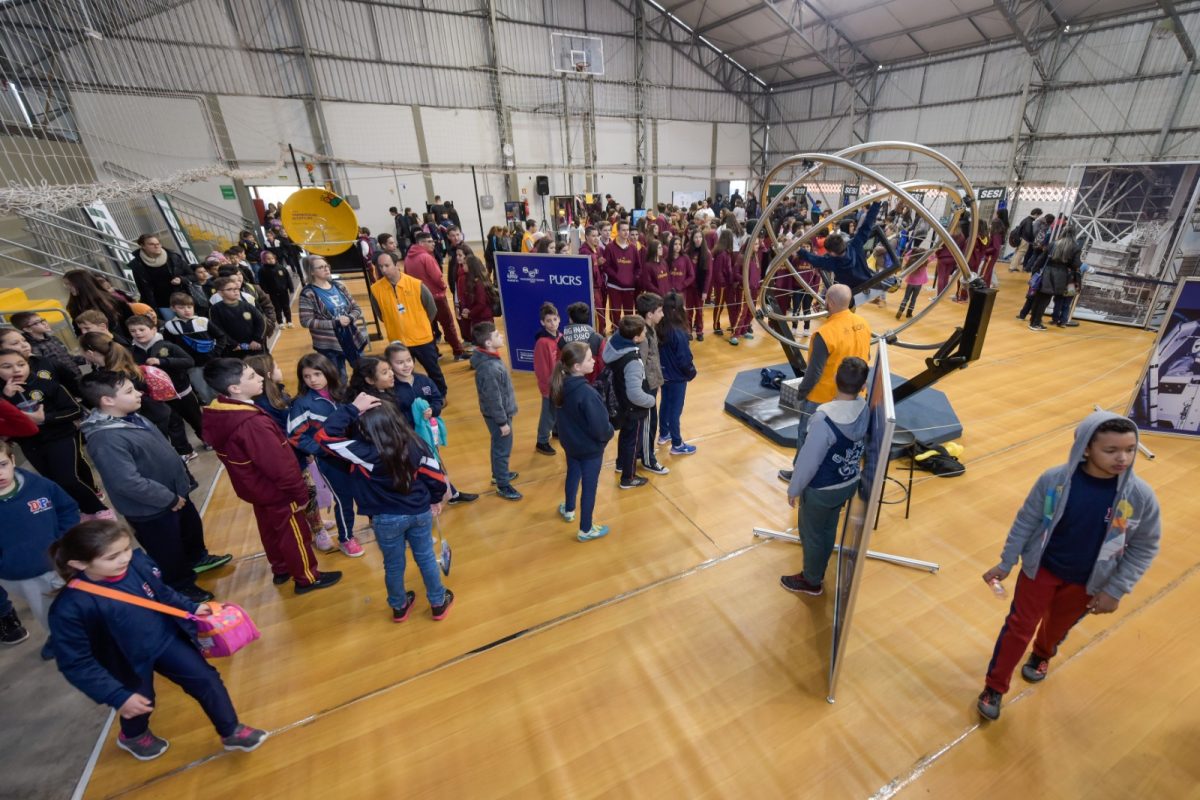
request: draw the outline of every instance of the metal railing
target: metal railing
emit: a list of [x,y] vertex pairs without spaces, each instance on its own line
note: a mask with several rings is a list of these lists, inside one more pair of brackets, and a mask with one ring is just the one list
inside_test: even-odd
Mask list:
[[0,237],[0,245],[6,245],[42,257],[42,263],[32,262],[8,253],[0,253],[0,260],[9,261],[27,269],[48,272],[61,276],[69,271],[79,269],[106,278],[115,286],[136,292],[136,283],[119,268],[111,270],[112,261],[107,258],[85,261],[76,260],[33,246],[26,242],[20,242]]
[[[87,217],[81,209],[66,209],[62,213],[34,210],[19,213],[25,228],[37,244],[1,240],[41,256],[45,263],[31,266],[59,274],[72,269],[83,269],[96,273],[135,291],[134,285],[126,270],[126,265],[138,248],[137,244],[120,236],[101,230],[77,217]],[[26,264],[22,259],[6,256],[11,260]]]

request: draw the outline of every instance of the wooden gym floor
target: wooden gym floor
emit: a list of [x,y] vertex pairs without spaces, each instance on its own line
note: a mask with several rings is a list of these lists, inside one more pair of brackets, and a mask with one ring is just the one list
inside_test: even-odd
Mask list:
[[[236,566],[205,582],[222,598],[244,605],[262,629],[264,639],[219,665],[244,722],[272,730],[272,738],[255,754],[224,753],[198,706],[162,678],[153,729],[172,743],[164,758],[143,765],[117,750],[111,732],[85,796],[158,798],[293,797],[403,798],[730,797],[1200,797],[1200,727],[1196,714],[1200,669],[1200,539],[1186,535],[1200,515],[1200,460],[1194,440],[1148,436],[1156,461],[1139,458],[1136,469],[1155,487],[1164,510],[1163,550],[1147,575],[1113,616],[1086,618],[1072,633],[1043,685],[1015,682],[999,722],[981,726],[973,706],[1005,610],[978,577],[995,562],[1012,517],[1038,472],[1065,459],[1074,426],[1096,403],[1123,412],[1153,337],[1150,333],[1095,324],[1034,334],[1012,318],[1023,296],[1023,281],[1006,271],[981,361],[939,383],[964,423],[966,476],[953,479],[918,477],[909,521],[897,505],[887,506],[872,547],[941,563],[936,575],[868,561],[836,704],[825,703],[832,599],[794,597],[779,588],[778,575],[798,571],[802,555],[794,545],[753,539],[751,527],[795,524],[775,472],[790,456],[723,413],[722,401],[737,370],[782,362],[780,346],[763,335],[734,349],[715,336],[693,345],[700,374],[690,388],[682,426],[697,455],[662,459],[673,471],[635,492],[619,492],[611,469],[602,474],[596,519],[613,527],[605,540],[580,545],[557,514],[565,462],[533,452],[538,399],[532,374],[515,377],[520,403],[512,465],[525,500],[510,504],[488,493],[472,505],[447,510],[443,527],[454,548],[455,607],[445,622],[433,623],[415,569],[407,574],[419,601],[409,622],[391,624],[378,549],[368,543],[364,559],[322,555],[321,566],[346,572],[339,587],[302,597],[272,586],[250,511],[221,479],[205,520],[212,551],[236,553]],[[463,490],[488,491],[487,439],[468,366],[448,361],[448,471]],[[947,300],[916,333],[922,342],[943,338],[963,312]],[[286,373],[310,343],[304,330],[286,330],[275,353]],[[911,376],[925,353],[893,349],[893,370]],[[887,311],[868,306],[863,313],[880,329],[892,320]]]

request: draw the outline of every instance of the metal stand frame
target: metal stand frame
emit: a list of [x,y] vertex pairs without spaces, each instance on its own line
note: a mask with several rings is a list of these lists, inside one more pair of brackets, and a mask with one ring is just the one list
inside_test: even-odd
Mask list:
[[[940,564],[876,551],[868,550],[866,554],[868,558],[936,574],[940,569]],[[753,533],[755,537],[775,539],[800,543],[799,535],[792,532],[799,530],[795,528],[789,528],[785,531],[779,531],[770,529],[755,527]],[[840,552],[840,544],[834,544],[834,552]]]

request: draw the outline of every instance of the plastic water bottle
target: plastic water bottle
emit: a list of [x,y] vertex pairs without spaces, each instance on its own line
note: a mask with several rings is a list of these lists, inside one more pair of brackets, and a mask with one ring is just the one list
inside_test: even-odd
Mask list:
[[989,584],[990,587],[995,597],[1000,600],[1006,599],[1007,593],[1002,583],[997,579],[993,579]]

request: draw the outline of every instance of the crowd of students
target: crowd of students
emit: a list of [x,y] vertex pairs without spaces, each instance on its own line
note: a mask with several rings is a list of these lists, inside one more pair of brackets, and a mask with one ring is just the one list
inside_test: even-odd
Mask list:
[[[156,671],[197,697],[227,749],[254,750],[267,733],[241,724],[218,675],[196,654],[194,624],[115,607],[111,599],[71,589],[83,581],[204,615],[213,596],[196,577],[229,565],[233,556],[209,552],[188,465],[197,455],[187,429],[223,462],[236,496],[251,505],[274,583],[301,595],[335,586],[343,573],[320,569],[318,552],[361,557],[355,517],[368,517],[382,555],[391,620],[404,623],[417,603],[404,578],[410,549],[434,621],[446,618],[456,598],[442,580],[432,530],[446,507],[480,499],[452,484],[440,447],[447,443],[439,339],[473,369],[480,416],[489,433],[492,481],[499,499],[521,500],[510,465],[518,405],[495,316],[495,290],[488,268],[451,224],[438,241],[422,226],[408,225],[405,255],[397,238],[384,233],[363,254],[377,279],[371,287],[389,343],[378,358],[321,337],[324,323],[357,329],[362,314],[319,257],[308,258],[299,319],[313,333],[314,347],[294,364],[296,396],[287,395],[283,368],[268,351],[272,326],[289,326],[295,283],[272,249],[258,247],[254,264],[245,260],[253,242],[247,240],[189,271],[151,237],[142,237],[134,275],[146,305],[138,304],[83,272],[68,275],[81,352],[72,355],[38,314],[13,315],[14,328],[0,328],[0,435],[14,441],[36,473],[15,467],[12,445],[0,441],[0,582],[23,597],[49,636],[42,650],[75,686],[121,713],[120,746],[142,760],[159,756],[168,744],[148,731]],[[597,305],[574,303],[565,312],[546,302],[535,320],[506,320],[538,329],[533,362],[541,401],[533,449],[554,458],[556,438],[567,462],[559,513],[581,543],[605,537],[611,528],[596,521],[596,499],[604,453],[614,437],[619,489],[636,489],[671,471],[657,457],[695,454],[681,432],[687,386],[697,375],[690,342],[704,340],[704,303],[713,302],[713,331],[722,335],[720,311],[729,310],[731,344],[753,335],[742,295],[739,251],[747,245],[745,205],[736,197],[719,219],[706,203],[683,212],[665,205],[633,231],[617,207],[610,225],[586,225],[580,252],[592,256]],[[853,357],[837,368],[837,398],[817,408],[788,489],[793,503],[803,497],[804,571],[782,581],[788,590],[819,595],[840,508],[855,486],[865,428],[865,362]],[[866,263],[863,247],[879,209],[874,206],[858,230],[818,235],[796,258],[815,286],[833,276],[861,280],[887,265]],[[10,644],[28,636],[6,595],[0,592],[0,639]],[[993,669],[979,711],[996,715],[1010,666]],[[794,206],[775,222],[785,242],[808,225]],[[1020,658],[1026,638],[1001,633],[1005,659]],[[1053,636],[1038,641],[1041,676],[1054,648]],[[1091,476],[1108,480],[1117,468],[1097,456]],[[985,579],[1003,578],[1015,558],[1006,557]],[[1072,553],[1060,556],[1078,573],[1087,559]],[[1138,483],[1138,504],[1152,503],[1154,494]],[[782,286],[778,303],[806,293]],[[1095,433],[1128,433],[1110,420]],[[1124,592],[1140,573],[1119,572]],[[907,293],[900,310],[911,314],[915,299]],[[534,251],[549,238],[529,236]],[[1148,565],[1149,543],[1137,555]],[[752,265],[770,255],[763,245]],[[130,553],[135,538],[146,554]]]

